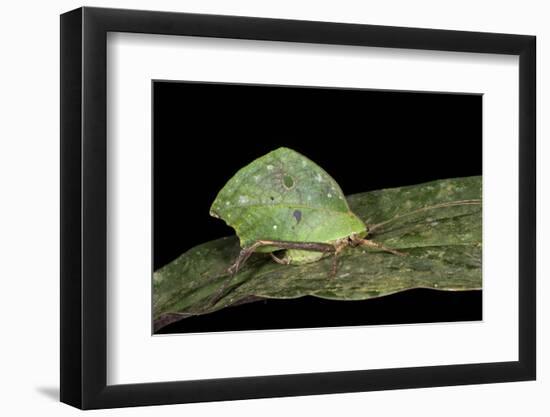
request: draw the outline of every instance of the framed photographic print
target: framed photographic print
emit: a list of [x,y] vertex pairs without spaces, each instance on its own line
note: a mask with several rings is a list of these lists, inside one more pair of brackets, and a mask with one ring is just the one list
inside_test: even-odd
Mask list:
[[61,257],[61,401],[84,409],[530,380],[535,378],[535,37],[529,36],[228,16],[91,8],[82,8],[61,15]]

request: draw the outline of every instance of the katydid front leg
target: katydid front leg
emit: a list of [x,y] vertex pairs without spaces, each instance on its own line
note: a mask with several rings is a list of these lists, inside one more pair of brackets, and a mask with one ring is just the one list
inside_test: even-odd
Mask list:
[[271,258],[277,263],[283,265],[287,265],[290,263],[290,259],[287,257],[281,258],[277,257],[273,252],[271,253],[270,254]]
[[351,242],[352,246],[365,246],[378,249],[387,252],[391,253],[398,256],[407,256],[407,254],[386,246],[380,243],[371,240],[360,238],[355,236],[351,236]]

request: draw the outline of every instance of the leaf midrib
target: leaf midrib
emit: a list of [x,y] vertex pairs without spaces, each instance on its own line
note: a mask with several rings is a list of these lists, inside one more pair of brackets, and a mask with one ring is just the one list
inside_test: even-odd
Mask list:
[[[272,204],[274,205],[266,204],[252,204],[248,205],[242,205],[234,206],[226,208],[226,210],[240,209],[247,208],[298,208],[323,211],[329,213],[344,214],[352,216],[356,216],[356,214],[352,212],[348,205],[348,211],[339,211],[322,207],[314,207],[301,204]],[[213,213],[219,214],[219,212],[212,210]]]

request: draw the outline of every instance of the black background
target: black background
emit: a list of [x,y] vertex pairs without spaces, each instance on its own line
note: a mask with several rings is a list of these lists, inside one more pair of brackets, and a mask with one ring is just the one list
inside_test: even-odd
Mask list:
[[[153,85],[154,203],[154,240],[153,261],[155,270],[168,263],[195,245],[235,233],[222,221],[209,216],[209,209],[217,193],[236,171],[256,158],[280,146],[287,146],[307,156],[326,170],[348,194],[445,178],[482,174],[482,97],[478,95],[379,91],[367,90],[154,81]],[[351,302],[326,301],[310,297],[286,301],[269,300],[228,308],[209,315],[185,319],[164,328],[159,333],[280,328],[475,320],[481,320],[481,291],[445,292],[430,290],[413,290],[374,300]]]

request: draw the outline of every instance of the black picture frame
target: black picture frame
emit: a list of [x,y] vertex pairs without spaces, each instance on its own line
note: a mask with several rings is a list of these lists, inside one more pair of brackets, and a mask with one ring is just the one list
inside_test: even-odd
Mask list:
[[[181,13],[94,8],[83,7],[61,15],[61,310],[61,401],[82,409],[89,409],[321,394],[532,380],[536,378],[536,253],[536,145],[535,141],[536,75],[536,40],[533,36],[441,30]],[[107,32],[122,32],[278,41],[515,55],[519,58],[519,361],[504,362],[265,376],[115,385],[107,385],[107,270],[106,265],[107,225],[106,60]]]

